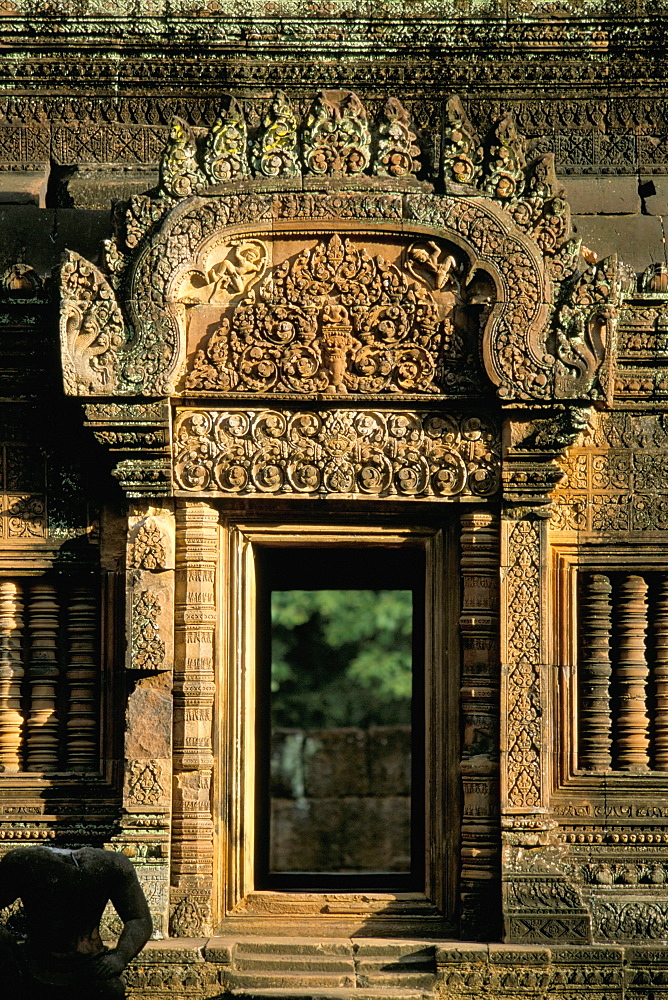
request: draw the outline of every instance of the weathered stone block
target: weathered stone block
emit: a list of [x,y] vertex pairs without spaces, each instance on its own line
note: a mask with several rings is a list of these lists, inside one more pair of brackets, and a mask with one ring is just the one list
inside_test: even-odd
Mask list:
[[370,727],[367,736],[367,750],[370,793],[375,796],[393,796],[410,795],[411,787],[412,747],[411,726]]
[[573,214],[596,215],[638,214],[641,210],[641,200],[638,189],[638,179],[634,175],[599,177],[591,175],[589,176],[568,176],[566,183],[567,198]]
[[0,204],[32,204],[44,209],[50,168],[49,163],[43,163],[28,169],[17,169],[0,171]]
[[138,166],[125,168],[119,165],[105,165],[87,166],[83,165],[77,168],[64,184],[66,194],[73,208],[96,209],[109,209],[113,200],[129,200],[133,195],[147,192],[158,183],[158,171]]
[[309,797],[363,796],[368,794],[369,790],[366,755],[366,735],[362,730],[350,727],[328,730],[313,730],[308,733],[304,750],[305,770],[305,794]]
[[619,253],[625,263],[638,271],[642,271],[651,263],[663,259],[664,255],[661,224],[658,218],[644,215],[628,216],[606,216],[578,215],[573,218],[574,231],[587,247],[597,253],[600,259],[614,253]]
[[170,688],[171,678],[170,674],[157,674],[151,677],[143,678],[130,695],[126,712],[126,758],[155,758],[168,757],[171,752],[172,714],[172,700]]

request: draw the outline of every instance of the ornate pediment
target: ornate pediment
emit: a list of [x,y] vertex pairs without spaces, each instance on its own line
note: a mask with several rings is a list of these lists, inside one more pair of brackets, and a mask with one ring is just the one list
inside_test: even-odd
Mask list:
[[621,293],[620,269],[613,260],[587,265],[570,233],[570,213],[549,156],[527,163],[524,141],[507,115],[483,142],[475,134],[457,98],[448,102],[444,152],[439,174],[428,184],[418,133],[398,99],[389,99],[373,122],[358,97],[348,91],[322,91],[301,124],[284,95],[278,93],[260,126],[250,131],[240,103],[232,98],[208,133],[176,120],[161,165],[159,188],[116,210],[116,235],[107,243],[103,270],[70,253],[61,270],[61,338],[66,392],[82,396],[165,396],[194,395],[312,397],[331,395],[450,398],[473,397],[494,389],[503,400],[595,399],[609,393],[614,381],[602,362],[612,337]]

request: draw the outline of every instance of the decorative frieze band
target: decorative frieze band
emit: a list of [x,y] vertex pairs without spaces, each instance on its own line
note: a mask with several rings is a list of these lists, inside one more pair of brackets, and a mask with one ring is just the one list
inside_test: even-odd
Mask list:
[[315,412],[256,409],[220,410],[186,409],[178,411],[174,431],[174,473],[176,490],[219,495],[271,495],[349,497],[364,499],[441,500],[460,496],[489,497],[498,490],[500,469],[499,431],[486,416],[407,411],[335,410]]

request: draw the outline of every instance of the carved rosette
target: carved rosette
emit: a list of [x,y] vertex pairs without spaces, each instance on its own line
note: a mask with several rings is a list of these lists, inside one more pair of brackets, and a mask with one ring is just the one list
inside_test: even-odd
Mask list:
[[178,413],[174,430],[174,464],[177,489],[189,492],[225,495],[355,497],[361,499],[395,498],[407,500],[440,500],[464,496],[483,498],[495,495],[498,488],[500,467],[498,430],[489,419],[476,416],[404,411],[362,411],[338,409],[319,412],[292,412],[281,410],[183,410]]

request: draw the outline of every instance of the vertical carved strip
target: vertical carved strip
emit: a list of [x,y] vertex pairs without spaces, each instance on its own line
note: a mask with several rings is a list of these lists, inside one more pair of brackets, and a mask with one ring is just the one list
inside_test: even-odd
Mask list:
[[541,698],[540,565],[540,527],[538,521],[521,519],[508,526],[505,581],[502,596],[502,606],[505,618],[504,638],[505,680],[502,693],[502,716],[503,726],[501,745],[506,754],[503,798],[509,808],[517,812],[533,810],[542,805],[541,734],[542,703]]
[[57,701],[58,663],[57,649],[59,612],[55,588],[48,583],[35,583],[31,589],[28,612],[30,708],[27,724],[27,771],[55,771],[59,764]]
[[2,580],[0,584],[0,771],[19,771],[21,767],[21,745],[23,718],[21,711],[21,684],[24,673],[22,657],[23,605],[21,590],[18,584],[10,580]]
[[68,611],[68,656],[66,676],[68,696],[67,731],[66,739],[67,749],[67,768],[74,771],[95,770],[98,766],[97,723],[97,646],[96,639],[97,627],[96,602],[90,590],[84,587],[77,587],[72,591]]
[[612,588],[609,577],[601,574],[591,574],[584,578],[581,590],[581,658],[579,666],[579,767],[588,770],[599,770],[611,767],[612,722],[611,715],[610,686],[612,671],[610,655],[611,627],[611,594]]
[[499,908],[500,845],[498,795],[499,717],[499,532],[498,515],[485,511],[475,511],[462,515],[461,560],[463,590],[461,624],[463,650],[461,692],[461,708],[463,719],[463,741],[461,766],[463,795],[461,866],[462,933],[476,937],[494,934],[490,921]]
[[654,683],[655,705],[654,736],[654,769],[660,771],[668,771],[668,577],[663,576],[659,585],[654,618],[655,644]]
[[649,721],[647,713],[647,697],[648,667],[646,653],[647,609],[647,583],[640,575],[629,575],[622,581],[619,591],[619,600],[616,615],[618,643],[618,658],[616,674],[619,708],[617,720],[615,754],[617,767],[622,770],[647,769],[649,764]]
[[210,796],[213,764],[212,721],[215,688],[213,655],[216,620],[215,575],[218,553],[218,513],[205,503],[188,502],[177,508],[177,546],[176,569],[174,705],[174,783],[172,837],[172,934],[210,933],[211,913],[211,888],[213,876],[213,825]]

